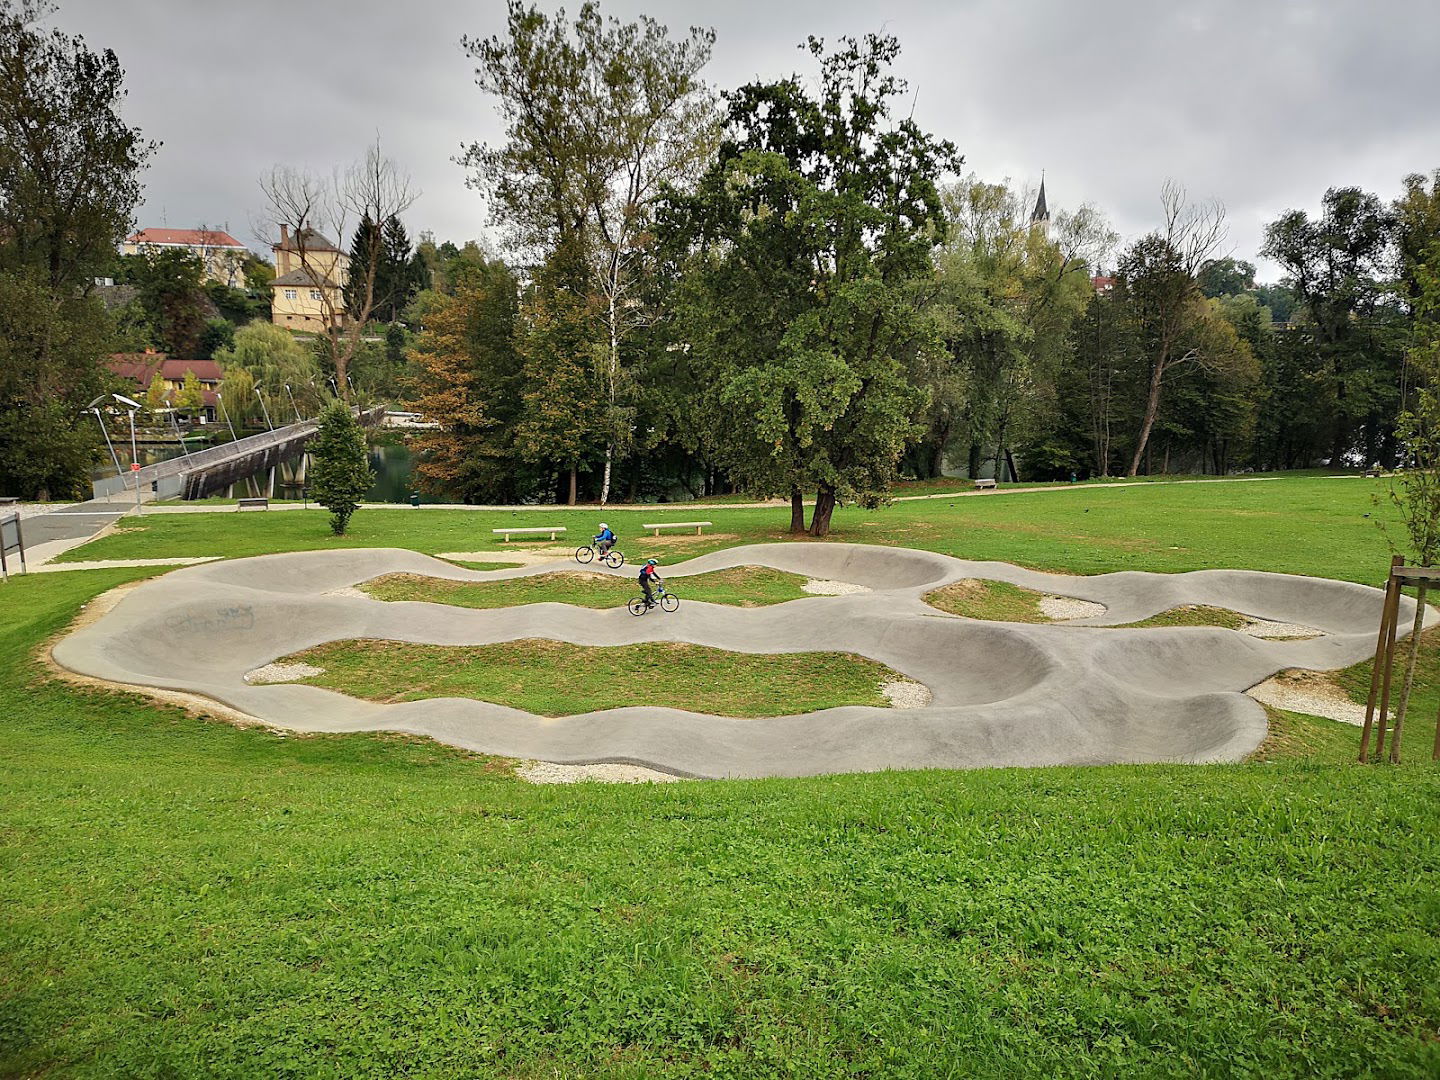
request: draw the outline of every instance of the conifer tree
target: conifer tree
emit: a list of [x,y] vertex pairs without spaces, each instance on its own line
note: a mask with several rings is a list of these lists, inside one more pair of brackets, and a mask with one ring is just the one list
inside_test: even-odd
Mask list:
[[374,485],[375,475],[370,466],[364,433],[348,407],[342,401],[331,401],[322,414],[319,429],[309,448],[313,461],[309,488],[314,499],[331,511],[330,524],[334,535],[344,535],[353,514],[359,507],[360,501]]

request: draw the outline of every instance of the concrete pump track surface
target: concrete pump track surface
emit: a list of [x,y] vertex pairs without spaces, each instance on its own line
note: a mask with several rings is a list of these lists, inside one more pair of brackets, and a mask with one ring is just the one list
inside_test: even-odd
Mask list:
[[[481,753],[567,764],[628,763],[697,778],[792,776],[891,769],[1240,760],[1267,734],[1264,709],[1242,692],[1284,668],[1337,669],[1371,655],[1383,596],[1377,589],[1338,581],[1251,571],[1215,570],[1172,575],[1129,572],[1075,578],[901,548],[797,542],[742,546],[698,557],[664,571],[683,601],[685,576],[751,564],[866,587],[870,592],[805,598],[754,610],[685,601],[677,612],[632,617],[624,608],[597,610],[552,603],[482,610],[419,602],[387,602],[335,592],[389,573],[406,573],[459,581],[495,581],[563,570],[562,564],[477,573],[403,549],[356,549],[271,555],[184,568],[131,589],[111,610],[56,643],[52,656],[64,669],[100,680],[204,695],[280,729],[308,732],[407,731]],[[930,687],[932,704],[912,710],[851,706],[763,719],[734,719],[662,707],[634,706],[553,719],[486,702],[452,697],[382,705],[306,684],[249,685],[245,673],[324,642],[357,638],[465,646],[539,637],[592,646],[675,640],[752,654],[845,650],[881,662]],[[976,621],[942,614],[922,600],[934,588],[976,577],[1105,605],[1105,615],[1061,624],[1033,625]],[[1211,627],[1112,629],[1181,605],[1207,605],[1315,628],[1321,637],[1274,642]],[[1407,599],[1401,626],[1414,617]]]

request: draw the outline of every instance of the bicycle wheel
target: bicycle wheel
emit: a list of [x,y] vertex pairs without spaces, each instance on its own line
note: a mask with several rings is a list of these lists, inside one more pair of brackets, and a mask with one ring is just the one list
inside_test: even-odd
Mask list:
[[663,610],[667,612],[672,612],[678,609],[679,603],[679,599],[673,594],[667,592],[660,600],[660,604]]
[[581,564],[587,564],[593,560],[595,553],[593,548],[589,546],[584,546],[577,549],[574,554],[575,561]]
[[647,609],[646,603],[643,597],[635,597],[628,604],[628,609],[633,616],[641,616],[645,614]]
[[603,559],[604,563],[613,569],[620,569],[624,564],[624,558],[623,554],[615,550],[610,550]]

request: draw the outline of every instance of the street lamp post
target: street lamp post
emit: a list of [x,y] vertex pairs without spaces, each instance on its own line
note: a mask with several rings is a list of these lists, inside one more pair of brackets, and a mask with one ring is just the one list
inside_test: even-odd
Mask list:
[[289,384],[285,382],[284,387],[291,402],[295,415],[297,423],[304,422],[295,400],[293,393]]
[[268,430],[274,431],[274,427],[268,415],[268,410],[263,395],[261,394],[262,386],[258,384],[254,387],[254,392],[262,407],[262,411]]
[[215,393],[217,401],[220,405],[222,414],[232,435],[232,441],[238,441],[238,437],[224,405],[222,393],[218,389]]
[[83,411],[93,412],[96,416],[117,473],[117,478],[122,478],[123,485],[123,472],[121,468],[102,415],[98,407],[99,403],[106,399],[106,395],[101,395],[93,400]]
[[140,492],[139,463],[135,421],[136,414],[142,407],[139,402],[118,393],[111,394],[115,401],[126,406],[128,413],[132,445],[132,457],[131,470],[134,480],[135,499],[137,515],[143,514]]

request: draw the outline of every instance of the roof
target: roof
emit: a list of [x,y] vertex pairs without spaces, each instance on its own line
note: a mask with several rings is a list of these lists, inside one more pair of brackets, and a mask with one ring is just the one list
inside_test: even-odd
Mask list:
[[293,236],[286,232],[280,241],[271,245],[273,250],[281,250],[300,251],[302,246],[301,237],[303,233],[303,249],[308,252],[339,252],[340,250],[326,236],[311,228],[297,231]]
[[143,388],[147,388],[157,371],[165,381],[183,381],[188,371],[193,371],[201,382],[221,382],[224,370],[214,360],[187,360],[172,358],[162,353],[140,353],[136,354],[113,354],[106,363],[109,370],[122,377],[132,379]]
[[154,228],[144,228],[126,238],[126,243],[176,246],[245,249],[246,246],[222,230]]
[[1048,221],[1050,217],[1046,200],[1045,183],[1043,177],[1041,183],[1036,203],[1030,219],[1030,224],[1035,224]]
[[276,277],[270,283],[272,287],[285,286],[302,286],[340,288],[339,284],[327,276],[320,275],[311,268],[300,267],[285,274]]

